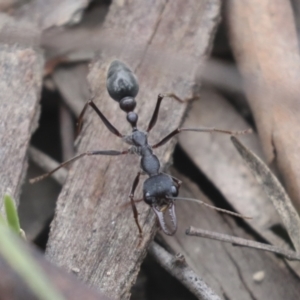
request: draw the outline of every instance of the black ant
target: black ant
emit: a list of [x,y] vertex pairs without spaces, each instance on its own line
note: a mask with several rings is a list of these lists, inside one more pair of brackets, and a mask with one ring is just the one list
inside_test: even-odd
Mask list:
[[[127,120],[130,124],[132,128],[132,132],[128,135],[123,135],[106,119],[91,98],[85,105],[79,117],[78,125],[79,131],[82,126],[83,118],[85,112],[88,106],[91,106],[101,119],[106,127],[115,135],[123,139],[131,147],[127,150],[123,151],[108,150],[90,151],[82,153],[63,163],[50,172],[29,181],[32,183],[44,179],[62,167],[77,160],[83,156],[98,155],[104,155],[115,156],[129,154],[138,154],[141,158],[140,163],[141,171],[138,172],[133,182],[129,196],[134,216],[135,221],[139,231],[140,237],[142,237],[142,229],[138,220],[138,212],[135,203],[144,200],[152,209],[156,215],[160,226],[164,233],[168,235],[173,235],[177,229],[177,222],[175,210],[175,200],[179,199],[196,201],[215,209],[238,217],[247,218],[238,214],[214,207],[195,199],[181,198],[177,197],[180,189],[181,181],[171,176],[160,171],[160,162],[156,155],[153,153],[153,149],[157,148],[165,144],[174,136],[183,131],[210,132],[216,132],[234,135],[247,133],[250,130],[240,131],[231,131],[213,128],[178,128],[174,130],[156,144],[152,145],[148,145],[147,135],[155,125],[157,120],[161,103],[164,97],[170,97],[182,103],[188,101],[181,99],[174,94],[158,95],[156,106],[146,132],[142,131],[137,128],[138,115],[134,111],[136,104],[135,98],[139,90],[139,85],[136,77],[126,64],[115,59],[110,65],[107,76],[107,90],[111,98],[118,102],[122,110],[127,113]],[[145,181],[143,185],[143,199],[137,200],[134,199],[134,194],[139,182],[141,173],[150,176]],[[165,217],[165,211],[169,211],[170,219],[172,224],[170,229],[166,224]]]

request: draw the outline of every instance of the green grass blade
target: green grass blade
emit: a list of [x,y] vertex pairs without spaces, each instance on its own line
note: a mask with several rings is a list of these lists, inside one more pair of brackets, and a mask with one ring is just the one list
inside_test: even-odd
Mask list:
[[44,300],[66,300],[55,288],[47,277],[43,270],[40,267],[33,258],[29,252],[22,244],[20,239],[13,234],[11,232],[7,226],[0,221],[0,253],[11,267],[17,272],[32,291],[39,299]]
[[19,235],[20,235],[20,225],[17,211],[15,206],[14,201],[10,195],[6,194],[4,196],[4,204],[6,215],[7,223],[9,227]]
[[0,212],[0,223],[4,225],[6,224],[6,220],[5,219]]

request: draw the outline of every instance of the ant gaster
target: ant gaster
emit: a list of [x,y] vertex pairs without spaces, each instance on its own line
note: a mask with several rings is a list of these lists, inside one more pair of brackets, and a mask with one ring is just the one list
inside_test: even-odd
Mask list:
[[[134,111],[136,104],[135,98],[139,90],[139,85],[136,77],[126,64],[115,59],[110,65],[107,76],[107,90],[111,98],[118,102],[121,109],[128,114],[126,118],[132,128],[132,132],[128,135],[123,135],[106,119],[91,98],[85,105],[79,117],[78,125],[79,131],[82,126],[83,116],[88,106],[91,106],[101,119],[106,127],[115,135],[123,139],[126,143],[130,145],[129,149],[124,151],[106,150],[89,151],[82,153],[63,163],[50,172],[31,180],[32,183],[43,179],[49,176],[60,168],[84,156],[97,155],[105,155],[114,156],[128,154],[136,154],[140,156],[140,165],[141,171],[138,172],[133,182],[129,196],[135,220],[141,238],[142,234],[142,229],[138,220],[138,212],[135,203],[134,194],[139,182],[141,173],[150,176],[144,181],[143,188],[143,200],[150,206],[157,217],[160,226],[164,233],[168,235],[173,235],[177,229],[177,221],[174,202],[178,194],[181,183],[181,181],[167,174],[161,172],[160,167],[160,162],[156,155],[153,153],[153,149],[157,148],[165,144],[174,136],[183,131],[212,132],[218,132],[228,134],[242,134],[249,131],[238,131],[236,132],[213,128],[178,128],[174,130],[156,144],[152,145],[148,144],[147,136],[156,123],[161,103],[164,97],[171,97],[180,102],[186,102],[174,94],[158,95],[156,106],[146,132],[142,131],[137,128],[138,115]],[[166,224],[165,217],[166,210],[169,214],[171,223],[171,228]],[[241,216],[237,214],[231,213],[234,215]]]

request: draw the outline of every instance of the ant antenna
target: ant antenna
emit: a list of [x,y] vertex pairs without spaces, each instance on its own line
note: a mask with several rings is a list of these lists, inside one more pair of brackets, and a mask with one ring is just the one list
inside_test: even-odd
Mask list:
[[203,205],[211,209],[221,212],[225,214],[231,215],[239,218],[246,219],[252,219],[252,217],[245,216],[240,214],[223,209],[215,207],[215,206],[208,204],[198,199],[189,198],[179,197],[171,198],[171,199],[176,200],[184,200],[199,203],[197,204]]

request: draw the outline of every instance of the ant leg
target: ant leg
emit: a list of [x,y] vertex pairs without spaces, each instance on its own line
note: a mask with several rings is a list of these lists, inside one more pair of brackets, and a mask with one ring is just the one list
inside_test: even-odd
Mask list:
[[225,134],[234,135],[238,135],[250,133],[253,131],[250,129],[245,130],[241,131],[232,131],[214,128],[204,127],[200,128],[178,128],[173,131],[156,144],[151,147],[153,148],[157,148],[165,144],[173,137],[183,131],[187,131],[204,132],[212,133],[215,132]]
[[179,190],[182,184],[182,181],[178,179],[177,178],[170,175],[172,179],[178,186],[178,190]]
[[166,174],[166,175],[171,177],[173,181],[174,182],[178,185],[178,189],[181,187],[182,183],[182,181],[177,178],[172,176],[172,175],[162,172],[162,174]]
[[182,99],[175,94],[173,93],[167,93],[169,94],[165,94],[164,97],[167,97],[172,98],[176,100],[181,103],[184,103],[192,101],[192,100],[200,98],[199,96],[193,96],[188,98]]
[[139,232],[139,237],[141,242],[143,235],[142,230],[138,220],[138,212],[136,207],[135,202],[133,198],[134,198],[134,194],[139,182],[140,177],[141,173],[142,172],[138,172],[136,177],[135,178],[133,183],[132,186],[129,197],[134,217],[134,219],[138,228]]
[[190,98],[182,99],[173,93],[168,93],[170,94],[159,94],[157,100],[156,106],[151,119],[148,126],[147,131],[148,133],[155,125],[158,117],[161,101],[162,103],[163,98],[168,97],[172,98],[176,100],[181,103],[184,103],[189,101],[195,98],[195,97]]
[[128,154],[129,151],[127,150],[123,151],[107,150],[102,150],[104,151],[98,150],[100,151],[88,151],[80,154],[61,164],[57,167],[51,171],[35,178],[31,179],[30,178],[30,183],[34,183],[42,180],[48,177],[58,170],[59,169],[69,164],[74,162],[79,159],[85,156],[100,155],[116,156],[126,154]]
[[157,119],[160,107],[161,101],[163,100],[164,96],[165,95],[159,94],[157,100],[156,106],[150,121],[147,129],[147,132],[151,132],[149,131],[155,126]]
[[91,106],[101,119],[106,127],[108,128],[108,130],[117,136],[122,138],[123,136],[107,119],[98,108],[94,102],[92,97],[85,105],[78,119],[77,126],[78,126],[77,135],[81,130],[82,129],[83,117],[84,115],[88,106]]
[[[120,208],[127,208],[130,204],[131,206],[131,201],[129,201],[125,203],[121,205],[120,204]],[[135,202],[133,203],[138,203],[143,201],[145,199],[142,198],[140,199],[136,199],[132,200]]]

